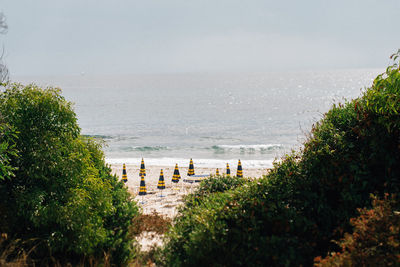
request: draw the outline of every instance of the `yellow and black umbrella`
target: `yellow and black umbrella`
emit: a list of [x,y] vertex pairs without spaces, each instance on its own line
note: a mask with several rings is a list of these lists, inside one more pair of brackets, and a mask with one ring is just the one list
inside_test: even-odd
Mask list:
[[231,174],[229,165],[227,162],[226,173],[227,177],[230,177],[230,172]]
[[177,183],[178,183],[181,177],[179,172],[178,165],[177,163],[174,170],[173,178],[172,176],[172,182]]
[[157,188],[161,190],[165,189],[165,182],[164,180],[163,169],[161,169],[158,183]]
[[127,177],[126,166],[124,162],[123,166],[122,177],[122,181],[126,183],[127,181]]
[[162,194],[162,190],[166,189],[165,188],[165,182],[164,180],[163,169],[161,169],[160,174],[159,180],[158,183],[157,188],[160,189],[160,197],[165,197]]
[[147,194],[147,192],[145,183],[144,176],[141,176],[140,187],[139,191],[139,195],[143,196]]
[[194,168],[193,160],[191,158],[190,161],[188,172],[187,175],[190,176],[195,175]]
[[237,170],[237,174],[236,176],[240,178],[244,177],[243,176],[243,174],[241,162],[239,158]]
[[144,160],[142,157],[141,163],[139,175],[140,177],[145,176],[146,176],[146,171],[144,161]]

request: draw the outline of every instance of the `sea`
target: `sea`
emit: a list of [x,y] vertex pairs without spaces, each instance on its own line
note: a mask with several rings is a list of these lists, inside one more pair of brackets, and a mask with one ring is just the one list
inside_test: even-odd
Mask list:
[[244,168],[270,168],[274,161],[278,161],[287,153],[300,149],[312,127],[333,104],[359,97],[365,89],[371,86],[373,79],[384,69],[358,69],[351,70],[251,73],[207,73],[92,75],[82,73],[78,75],[32,76],[22,76],[12,77],[13,81],[27,84],[32,82],[42,86],[54,86],[62,89],[62,94],[67,100],[72,102],[83,135],[104,139],[105,145],[104,149],[107,163],[123,164],[139,164],[143,157],[147,165],[161,166],[188,165],[191,157],[198,167],[225,167],[226,162],[235,166],[240,158]]

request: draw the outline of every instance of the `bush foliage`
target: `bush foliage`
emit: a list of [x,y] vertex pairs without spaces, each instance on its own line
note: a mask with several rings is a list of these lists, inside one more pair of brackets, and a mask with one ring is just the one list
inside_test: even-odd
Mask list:
[[400,211],[395,211],[396,203],[396,199],[392,196],[390,199],[386,194],[383,201],[373,196],[372,209],[358,209],[359,216],[350,220],[351,225],[354,227],[352,234],[346,233],[344,239],[335,242],[342,248],[342,252],[334,252],[323,260],[318,256],[315,260],[316,266],[324,267],[331,266],[396,266],[400,265]]
[[302,150],[288,155],[281,162],[276,163],[268,176],[260,180],[246,183],[234,189],[219,193],[210,193],[207,198],[198,198],[197,202],[188,201],[167,237],[164,253],[167,265],[198,266],[202,265],[221,266],[256,265],[287,266],[312,265],[314,257],[337,250],[338,246],[330,240],[340,238],[344,232],[351,230],[350,219],[356,215],[357,208],[370,207],[370,192],[382,197],[386,193],[400,193],[400,75],[397,55],[396,62],[374,80],[372,87],[366,90],[360,98],[334,106],[324,116],[321,121],[315,124]]
[[196,197],[200,197],[207,196],[211,193],[222,192],[238,187],[249,181],[249,179],[247,178],[243,178],[224,176],[212,176],[202,181],[200,187],[197,188],[193,195]]
[[[105,165],[101,144],[94,140],[81,137],[76,117],[69,103],[60,94],[60,90],[53,88],[42,89],[34,85],[23,86],[18,84],[10,84],[0,95],[0,112],[2,120],[13,130],[12,134],[2,131],[1,138],[0,155],[2,160],[0,164],[6,165],[7,170],[12,170],[12,175],[2,175],[4,179],[0,183],[0,209],[2,213],[0,221],[0,232],[7,233],[11,239],[38,240],[33,256],[39,258],[48,256],[61,258],[71,262],[77,259],[94,257],[103,258],[104,253],[109,253],[113,263],[121,264],[131,258],[134,247],[128,236],[128,231],[132,218],[138,214],[138,209],[121,182],[111,175],[111,169]],[[15,153],[4,155],[1,149],[4,145],[15,148]],[[10,144],[4,136],[15,137]]]
[[0,116],[0,181],[11,178],[13,176],[13,172],[14,168],[10,164],[11,157],[16,156],[15,143],[16,135],[12,128],[8,125],[2,121],[1,113]]

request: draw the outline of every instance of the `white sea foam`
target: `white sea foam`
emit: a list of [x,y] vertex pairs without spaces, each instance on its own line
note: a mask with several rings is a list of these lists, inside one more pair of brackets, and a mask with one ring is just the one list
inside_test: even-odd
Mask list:
[[281,148],[284,147],[280,144],[256,144],[252,145],[218,145],[214,147],[224,149],[230,149],[234,150],[238,149],[243,150],[269,150],[277,148]]
[[[199,159],[193,158],[193,160],[195,167],[216,168],[224,168],[228,162],[231,167],[236,167],[239,159],[220,160],[222,159]],[[176,158],[144,158],[146,166],[169,166],[174,167],[176,163],[181,167],[188,166],[190,159]],[[272,168],[273,160],[241,160],[243,168],[254,169]],[[106,158],[106,162],[109,164],[121,164],[125,163],[140,166],[141,158]]]

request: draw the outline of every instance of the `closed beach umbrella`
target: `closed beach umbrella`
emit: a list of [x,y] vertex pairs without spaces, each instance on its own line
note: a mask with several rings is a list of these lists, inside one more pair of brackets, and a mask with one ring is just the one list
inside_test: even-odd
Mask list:
[[216,176],[217,176],[221,175],[219,173],[219,169],[217,167],[216,172]]
[[242,167],[240,159],[239,158],[237,170],[237,174],[236,176],[240,178],[244,177],[243,176]]
[[177,163],[174,170],[173,178],[172,176],[172,182],[177,183],[178,183],[181,177],[179,172],[178,165]]
[[230,172],[231,174],[230,169],[228,162],[226,168],[226,173],[227,177],[230,177]]
[[157,188],[161,190],[164,189],[165,189],[165,184],[163,172],[163,168],[162,170],[161,168],[160,175],[158,183]]
[[190,161],[188,172],[187,175],[190,176],[195,175],[194,168],[193,160],[191,158]]
[[139,175],[140,177],[145,176],[146,176],[146,172],[145,167],[144,160],[142,157],[141,163]]
[[147,192],[145,183],[144,176],[141,176],[140,187],[139,191],[139,195],[143,196],[147,194]]
[[127,181],[127,177],[126,166],[124,162],[123,166],[122,177],[122,181],[126,183]]
[[160,175],[157,187],[160,191],[160,197],[165,197],[162,194],[162,190],[166,189],[165,188],[165,184],[163,172],[163,168],[162,170],[161,168]]

